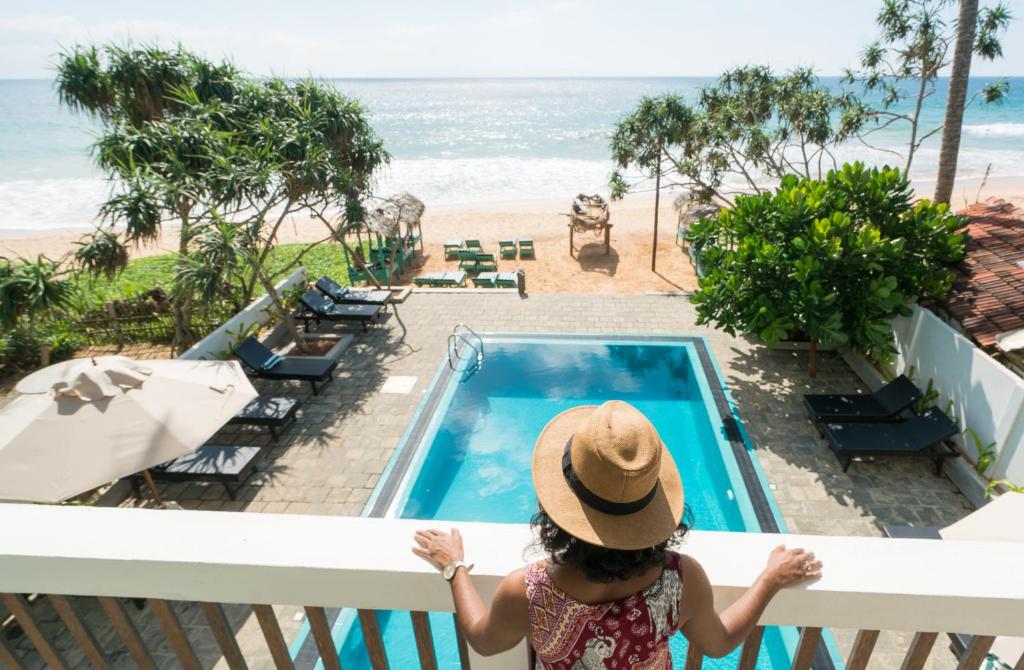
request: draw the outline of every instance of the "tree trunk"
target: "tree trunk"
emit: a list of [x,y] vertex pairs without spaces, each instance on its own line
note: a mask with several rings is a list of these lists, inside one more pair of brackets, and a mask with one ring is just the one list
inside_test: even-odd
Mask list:
[[979,0],[960,0],[960,7],[954,56],[951,71],[942,137],[934,201],[949,204],[955,180],[966,96],[976,29]]
[[[194,336],[191,327],[191,297],[176,286],[172,294],[172,311],[174,326],[174,337],[172,343],[172,349],[179,354],[186,350],[193,342]],[[179,234],[179,245],[177,263],[179,270],[184,269],[187,262],[188,248],[191,235],[190,204],[183,200],[178,203],[178,212],[181,223]]]
[[271,300],[275,310],[284,323],[298,350],[304,353],[309,353],[310,350],[291,314],[284,304],[272,281],[265,276],[261,270],[256,271],[258,280],[263,286]]
[[809,356],[809,377],[816,377],[817,369],[817,353],[819,344],[817,340],[813,339],[810,341]]
[[658,164],[656,174],[655,199],[654,224],[652,248],[651,269],[653,273],[656,269],[656,260],[658,236],[658,229],[660,202],[661,161],[661,156],[662,146],[659,141]]

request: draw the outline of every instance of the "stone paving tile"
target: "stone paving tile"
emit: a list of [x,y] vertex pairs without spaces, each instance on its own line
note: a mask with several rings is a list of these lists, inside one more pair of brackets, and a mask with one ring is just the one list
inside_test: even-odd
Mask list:
[[[338,377],[315,398],[306,384],[255,381],[260,392],[296,395],[304,403],[295,426],[287,430],[276,445],[263,432],[230,425],[214,438],[219,442],[268,445],[261,467],[231,502],[221,486],[171,484],[161,487],[162,495],[188,509],[216,509],[268,513],[358,515],[445,356],[447,336],[457,323],[468,323],[477,331],[594,333],[689,334],[704,335],[721,369],[789,530],[795,533],[879,536],[884,525],[946,525],[969,513],[970,506],[948,479],[931,475],[929,463],[895,460],[855,464],[845,474],[803,414],[801,394],[815,392],[849,392],[863,387],[837,354],[822,353],[817,378],[807,376],[805,353],[778,351],[697,324],[693,308],[685,298],[627,295],[572,295],[538,294],[525,299],[506,294],[414,293],[384,325],[359,336],[340,361]],[[243,607],[235,606],[241,646],[252,659],[250,667],[270,666],[258,627]],[[896,667],[911,636],[886,632],[878,642],[873,667]],[[379,394],[386,377],[394,375],[418,377],[411,395]],[[930,668],[956,667],[942,640],[931,655]],[[278,608],[282,627],[290,641],[300,625],[292,619],[297,608]],[[849,651],[855,631],[833,631],[842,653]],[[129,500],[126,505],[147,505],[147,500]]]

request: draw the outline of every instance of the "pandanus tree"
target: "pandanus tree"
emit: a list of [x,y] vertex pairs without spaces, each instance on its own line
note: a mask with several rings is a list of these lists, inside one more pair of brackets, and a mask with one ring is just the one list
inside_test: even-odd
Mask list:
[[372,184],[374,172],[389,159],[359,104],[320,82],[250,81],[229,64],[215,65],[181,49],[171,52],[148,48],[135,50],[107,47],[101,52],[93,48],[78,48],[61,56],[58,77],[59,96],[70,106],[96,115],[104,125],[93,152],[113,184],[111,195],[100,209],[105,225],[83,243],[76,256],[80,264],[95,272],[115,273],[128,259],[123,245],[157,238],[167,222],[177,226],[178,269],[172,294],[176,347],[183,348],[194,338],[190,328],[194,300],[222,296],[241,306],[251,298],[258,286],[269,292],[276,310],[287,323],[299,346],[305,347],[273,284],[274,275],[266,269],[281,226],[292,216],[313,212],[326,221],[329,212],[354,212]]
[[[109,45],[102,48],[78,46],[58,56],[57,85],[59,99],[68,107],[93,115],[103,124],[94,148],[94,159],[112,183],[111,195],[99,212],[107,227],[84,242],[76,255],[86,269],[112,274],[128,261],[123,244],[154,241],[160,234],[166,221],[177,225],[179,263],[184,267],[190,243],[206,211],[198,211],[234,197],[217,178],[219,164],[225,157],[227,142],[214,123],[212,115],[233,97],[241,76],[231,64],[215,65],[180,48],[171,52],[149,47],[135,49]],[[182,349],[191,342],[191,297],[185,291],[172,291],[175,347]],[[115,227],[123,228],[123,237],[112,234]],[[203,110],[197,110],[193,103],[198,100]]]
[[[651,178],[692,191],[697,199],[729,205],[736,193],[761,193],[787,174],[795,173],[807,178],[819,178],[838,165],[833,154],[835,147],[861,129],[864,105],[850,93],[834,94],[817,80],[811,69],[798,69],[780,76],[766,66],[746,66],[725,72],[714,85],[703,88],[691,106],[675,95],[642,99],[635,110],[618,123],[611,138],[611,155],[618,168],[609,180],[613,199],[621,197]],[[627,178],[627,170],[639,171],[641,180]]]
[[[944,155],[941,159],[937,195],[938,201],[949,202],[944,183],[951,191],[964,110],[977,100],[989,103],[1002,101],[1008,92],[1008,82],[1000,80],[987,84],[967,99],[966,92],[972,53],[986,60],[993,60],[1003,55],[999,39],[1010,21],[1010,12],[1002,3],[977,11],[978,0],[966,0],[959,21],[953,21],[948,12],[956,0],[884,0],[876,20],[881,33],[879,39],[866,47],[860,57],[859,70],[848,69],[843,77],[846,82],[862,84],[865,92],[879,96],[879,102],[866,111],[867,118],[874,122],[867,125],[860,138],[868,147],[871,134],[880,130],[904,128],[909,132],[906,150],[902,157],[904,170],[909,171],[916,155],[925,141],[949,127],[948,144],[944,138]],[[927,126],[922,112],[926,101],[938,93],[938,78],[955,58],[945,121],[941,125]]]
[[61,267],[61,263],[40,255],[34,260],[0,258],[0,326],[5,330],[13,329],[22,318],[32,321],[37,317],[51,312],[67,305],[72,291],[72,285],[67,276],[67,269]]
[[[295,268],[310,249],[329,240],[341,240],[346,222],[359,219],[361,204],[373,185],[375,171],[389,159],[381,141],[370,126],[359,103],[337,93],[333,88],[311,79],[294,83],[278,79],[251,83],[240,89],[230,114],[234,153],[223,166],[223,179],[231,181],[236,199],[231,202],[232,212],[212,212],[216,225],[208,228],[198,240],[197,252],[182,273],[182,278],[201,284],[206,295],[227,284],[241,287],[240,303],[248,302],[258,286],[267,292],[280,319],[286,324],[299,347],[306,347],[275,287],[275,279]],[[294,216],[317,219],[325,225],[323,237],[307,245],[289,260],[270,269],[268,262],[283,224]]]

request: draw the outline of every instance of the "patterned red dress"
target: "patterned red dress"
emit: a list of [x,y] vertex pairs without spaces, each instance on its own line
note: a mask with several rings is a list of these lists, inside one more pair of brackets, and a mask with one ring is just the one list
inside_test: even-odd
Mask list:
[[660,577],[643,591],[613,602],[589,605],[577,601],[553,584],[547,573],[547,560],[528,565],[526,576],[526,590],[529,602],[531,655],[533,667],[538,670],[669,670],[673,666],[668,644],[669,637],[678,629],[682,591],[681,559],[678,553],[668,552],[664,569]]

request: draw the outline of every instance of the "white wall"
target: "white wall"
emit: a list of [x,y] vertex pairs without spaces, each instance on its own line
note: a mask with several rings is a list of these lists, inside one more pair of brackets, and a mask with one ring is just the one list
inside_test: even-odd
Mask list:
[[[985,353],[964,336],[927,309],[914,305],[912,317],[899,317],[893,320],[898,355],[894,372],[905,373],[912,365],[915,369],[914,382],[924,391],[930,378],[942,396],[937,404],[945,410],[949,398],[953,400],[953,415],[963,428],[971,427],[985,444],[996,442],[997,458],[987,475],[996,479],[1008,479],[1024,486],[1024,392],[1024,380]],[[958,438],[967,453],[976,459],[977,454],[973,439],[967,436]]]
[[[221,326],[181,355],[180,358],[191,359],[221,359],[223,352],[229,352],[237,342],[240,334],[253,324],[263,325],[269,321],[270,297],[264,294]],[[276,285],[277,291],[282,292],[296,285],[306,282],[306,269],[301,267]]]

